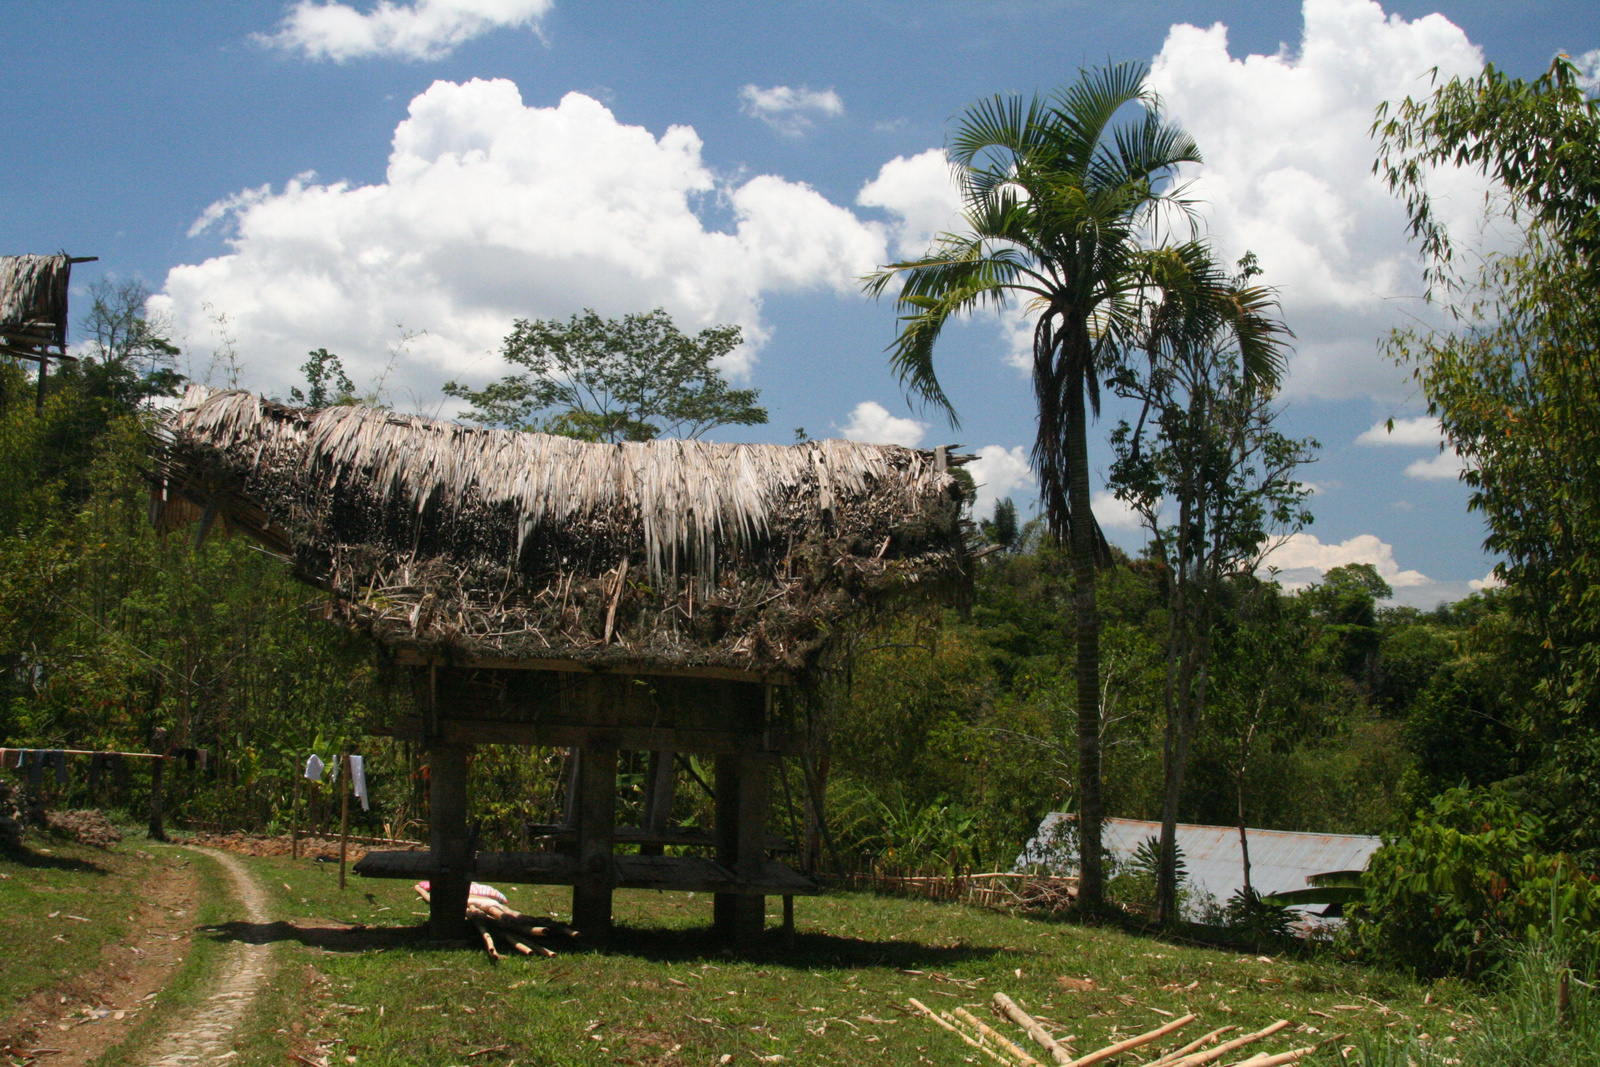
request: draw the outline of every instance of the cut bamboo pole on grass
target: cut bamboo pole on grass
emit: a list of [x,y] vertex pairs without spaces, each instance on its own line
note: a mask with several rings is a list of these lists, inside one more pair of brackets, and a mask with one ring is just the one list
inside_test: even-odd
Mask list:
[[948,1024],[956,1027],[958,1032],[970,1039],[974,1039],[976,1047],[981,1048],[1000,1061],[1012,1067],[1028,1067],[1008,1056],[998,1054],[980,1031],[969,1031],[956,1016],[947,1011],[940,1011],[940,1019]]
[[1065,1065],[1071,1062],[1072,1054],[1039,1023],[1003,992],[996,992],[993,997],[993,1002],[999,1010],[1019,1026],[1023,1027],[1036,1042],[1046,1049],[1057,1063]]
[[994,1042],[1022,1063],[1034,1067],[1043,1067],[1043,1065],[1020,1047],[973,1015],[965,1007],[957,1007],[954,1012],[956,1017],[974,1028],[981,1034]]
[[1241,1062],[1237,1067],[1279,1067],[1296,1062],[1308,1056],[1316,1050],[1318,1046],[1306,1046],[1301,1048],[1273,1055],[1259,1054]]
[[1195,1014],[1189,1014],[1165,1024],[1155,1029],[1088,1053],[1071,1062],[1067,1067],[1085,1067],[1157,1040],[1166,1035],[1181,1029],[1197,1018]]
[[1231,1025],[1218,1028],[1204,1035],[1200,1038],[1164,1056],[1145,1065],[1145,1067],[1165,1067],[1172,1062],[1202,1048],[1222,1035],[1239,1028]]
[[486,950],[492,960],[499,961],[502,957],[495,947],[492,936],[482,919],[473,918],[472,922],[479,934]]
[[1014,1063],[1000,1055],[992,1049],[976,1040],[953,1024],[941,1018],[924,1004],[915,998],[910,998],[908,1002],[914,1008],[938,1025],[954,1033],[967,1043],[983,1052],[998,1062],[1004,1064],[1008,1067],[1017,1067]]
[[1279,1020],[1261,1030],[1223,1043],[1213,1048],[1168,1061],[1162,1067],[1194,1067],[1219,1059],[1229,1052],[1274,1034],[1290,1025],[1289,1020]]

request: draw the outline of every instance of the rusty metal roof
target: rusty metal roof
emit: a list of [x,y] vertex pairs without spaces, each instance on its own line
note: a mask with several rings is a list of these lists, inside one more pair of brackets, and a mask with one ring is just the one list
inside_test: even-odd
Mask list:
[[[1262,895],[1307,888],[1309,876],[1340,871],[1362,870],[1382,841],[1376,836],[1293,832],[1247,828],[1253,888]],[[1177,824],[1176,841],[1187,869],[1189,885],[1223,903],[1243,886],[1242,853],[1238,827]],[[1037,835],[1027,844],[1018,864],[1036,863],[1052,867],[1076,864],[1054,843],[1070,830],[1076,816],[1052,812],[1041,822]],[[1116,863],[1126,862],[1143,841],[1160,835],[1160,822],[1112,818],[1104,820],[1103,847]]]

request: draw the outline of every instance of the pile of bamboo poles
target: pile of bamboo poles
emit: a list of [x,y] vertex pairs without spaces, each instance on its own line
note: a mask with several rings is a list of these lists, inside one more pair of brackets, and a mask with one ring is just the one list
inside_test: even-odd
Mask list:
[[[524,915],[500,900],[488,896],[470,895],[465,916],[473,924],[490,958],[497,961],[504,958],[496,940],[504,943],[509,950],[525,956],[539,955],[549,957],[557,954],[544,944],[528,942],[534,939],[564,939],[578,937],[578,931],[565,924],[549,918]],[[431,903],[431,892],[420,883],[412,888],[424,901]]]
[[[1076,1036],[1056,1037],[1002,991],[993,996],[994,1013],[1021,1028],[1061,1067],[1088,1067],[1129,1051],[1151,1045],[1177,1033],[1199,1017],[1190,1013],[1142,1034],[1132,1036],[1074,1057],[1072,1044]],[[915,1010],[1005,1067],[1046,1067],[1042,1062],[1001,1032],[963,1008],[937,1013],[913,997],[908,1003]],[[1147,1060],[1141,1067],[1199,1067],[1220,1062],[1240,1049],[1278,1033],[1291,1024],[1286,1020],[1279,1020],[1260,1030],[1225,1040],[1225,1036],[1239,1027],[1219,1027],[1184,1045],[1158,1054],[1154,1059]],[[1232,1060],[1227,1067],[1282,1067],[1311,1055],[1320,1046],[1312,1045],[1272,1054],[1260,1052]]]

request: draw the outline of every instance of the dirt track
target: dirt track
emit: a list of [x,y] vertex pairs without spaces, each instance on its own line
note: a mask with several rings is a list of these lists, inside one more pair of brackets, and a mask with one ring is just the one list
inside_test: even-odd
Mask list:
[[[144,1062],[151,1067],[177,1067],[181,1065],[223,1063],[234,1056],[233,1037],[271,971],[272,944],[264,941],[259,943],[235,942],[228,944],[208,987],[214,990],[195,1008],[176,1019],[154,1043]],[[270,921],[267,896],[242,863],[232,855],[211,849],[195,849],[220,863],[230,874],[243,915],[235,917],[264,928]]]

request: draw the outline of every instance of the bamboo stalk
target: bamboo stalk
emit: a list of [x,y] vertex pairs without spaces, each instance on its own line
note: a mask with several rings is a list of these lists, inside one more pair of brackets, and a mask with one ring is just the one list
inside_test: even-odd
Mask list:
[[1197,1018],[1195,1014],[1189,1014],[1177,1019],[1173,1020],[1156,1029],[1089,1053],[1071,1062],[1067,1067],[1084,1067],[1156,1040],[1185,1026]]
[[980,1050],[998,1062],[1004,1064],[1008,1067],[1017,1067],[1012,1062],[1006,1059],[993,1050],[974,1039],[959,1028],[936,1015],[925,1005],[914,998],[910,998],[909,1003],[923,1014],[937,1024],[954,1033],[967,1043]]
[[492,960],[498,961],[503,958],[494,946],[493,939],[486,925],[481,919],[473,918],[472,921],[480,936],[487,952]]
[[[981,1031],[978,1031],[975,1041],[975,1046],[983,1049],[1002,1062],[1007,1064],[1011,1067],[1027,1067],[1006,1056],[998,1055],[988,1044]],[[958,1032],[970,1039],[974,1036],[963,1026],[959,1025],[959,1020],[949,1012],[940,1011],[941,1020],[956,1027]]]
[[1237,1067],[1281,1067],[1286,1064],[1294,1063],[1315,1051],[1318,1046],[1306,1046],[1301,1048],[1273,1055],[1262,1053],[1240,1063]]
[[1031,1037],[1049,1052],[1058,1064],[1069,1064],[1072,1058],[1070,1052],[1059,1042],[1039,1023],[1004,993],[998,992],[993,995],[993,1003],[1014,1022],[1027,1030]]
[[1201,1048],[1225,1033],[1238,1029],[1238,1026],[1225,1026],[1214,1030],[1194,1041],[1145,1065],[1145,1067],[1166,1067],[1169,1063]]
[[1261,1030],[1223,1043],[1211,1049],[1169,1061],[1164,1067],[1194,1067],[1220,1058],[1227,1053],[1271,1035],[1290,1025],[1288,1020],[1279,1020]]
[[1038,1061],[1021,1048],[968,1011],[965,1007],[957,1007],[954,1013],[957,1018],[972,1026],[985,1036],[989,1038],[1021,1062],[1032,1067],[1044,1067]]

